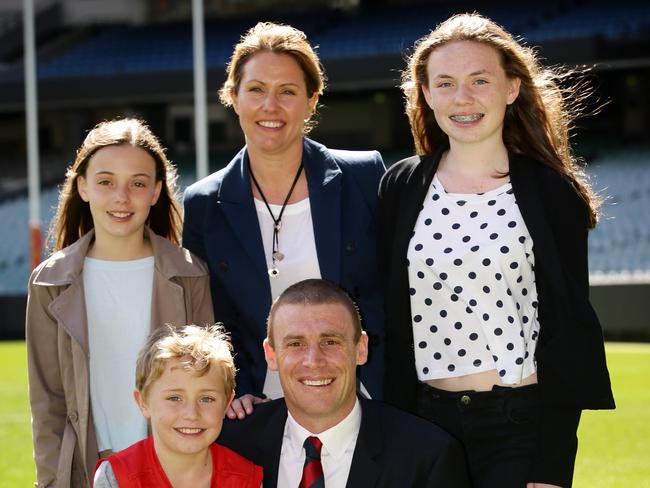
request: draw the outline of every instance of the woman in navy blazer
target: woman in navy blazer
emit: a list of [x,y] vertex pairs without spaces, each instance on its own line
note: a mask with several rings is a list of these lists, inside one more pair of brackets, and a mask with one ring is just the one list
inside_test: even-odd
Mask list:
[[247,32],[236,46],[227,70],[227,79],[220,92],[221,102],[237,111],[247,144],[226,167],[189,187],[184,195],[185,217],[183,245],[208,262],[216,321],[222,321],[232,336],[238,370],[237,393],[240,400],[233,403],[229,416],[243,416],[269,392],[271,397],[279,385],[268,378],[262,343],[266,335],[266,319],[273,299],[287,286],[302,279],[320,277],[338,284],[348,292],[359,306],[371,343],[370,361],[360,372],[361,381],[373,398],[381,398],[383,369],[383,292],[377,264],[376,235],[377,188],[385,169],[380,153],[332,150],[305,137],[312,125],[310,121],[324,87],[324,76],[319,60],[302,32],[289,26],[261,22]]

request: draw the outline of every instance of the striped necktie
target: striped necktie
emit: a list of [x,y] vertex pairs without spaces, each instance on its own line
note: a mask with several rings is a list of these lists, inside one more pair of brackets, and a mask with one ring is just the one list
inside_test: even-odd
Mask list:
[[306,455],[302,478],[299,485],[299,488],[325,488],[324,477],[321,462],[321,451],[322,443],[318,438],[318,437],[307,437],[303,445]]

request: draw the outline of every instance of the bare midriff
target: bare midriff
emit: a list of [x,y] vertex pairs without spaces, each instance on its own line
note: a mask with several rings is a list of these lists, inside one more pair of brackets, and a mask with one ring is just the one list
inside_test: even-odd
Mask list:
[[519,384],[504,384],[495,369],[483,372],[467,375],[455,377],[426,380],[425,383],[437,389],[448,391],[465,391],[469,390],[480,391],[490,391],[493,386],[497,385],[505,387],[520,387],[537,383],[537,374],[535,373],[525,378]]

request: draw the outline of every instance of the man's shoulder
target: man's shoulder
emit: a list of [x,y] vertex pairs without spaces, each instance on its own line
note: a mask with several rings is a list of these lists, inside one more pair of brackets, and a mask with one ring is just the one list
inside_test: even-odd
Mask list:
[[223,423],[222,432],[219,438],[219,443],[228,446],[231,438],[234,439],[243,434],[249,434],[254,437],[258,437],[264,429],[271,427],[270,422],[285,422],[287,413],[286,405],[283,399],[277,399],[268,402],[255,405],[253,413],[249,415],[243,420],[236,419],[234,420],[226,418]]
[[269,453],[277,449],[278,455],[287,414],[286,407],[283,398],[266,403],[255,405],[253,413],[242,420],[225,419],[217,443],[230,449],[259,465],[263,465],[268,468],[264,463],[269,460]]

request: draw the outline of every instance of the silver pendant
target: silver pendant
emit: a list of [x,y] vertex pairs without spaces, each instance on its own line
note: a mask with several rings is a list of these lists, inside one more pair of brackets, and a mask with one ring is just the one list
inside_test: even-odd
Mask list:
[[271,278],[277,277],[279,274],[279,270],[275,267],[271,267],[273,268],[269,268],[268,273]]
[[275,251],[272,256],[274,260],[281,261],[285,258],[284,254],[279,251]]

